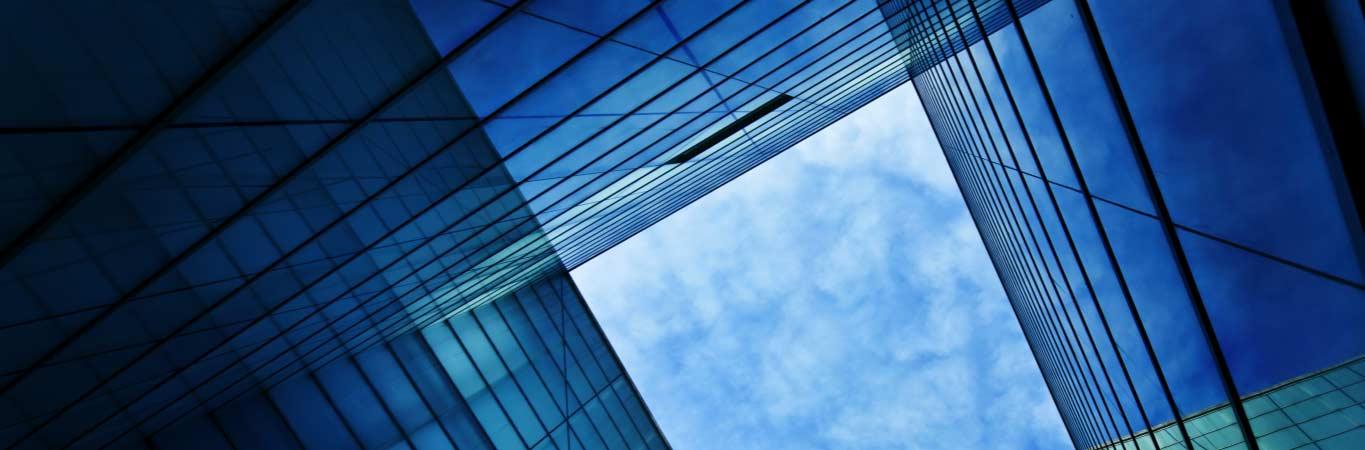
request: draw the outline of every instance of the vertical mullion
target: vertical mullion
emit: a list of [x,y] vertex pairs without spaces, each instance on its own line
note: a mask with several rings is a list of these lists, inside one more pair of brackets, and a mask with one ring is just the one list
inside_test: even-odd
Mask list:
[[1106,48],[1087,0],[1076,0],[1077,8],[1106,85],[1109,90],[1149,196],[1157,213],[1158,219],[1199,325],[1202,331],[1220,380],[1248,450],[1259,450],[1259,446],[1251,429],[1249,419],[1218,339],[1184,250],[1156,178],[1151,164]]
[[[1012,234],[1018,238],[1006,237],[1002,240],[1015,250],[1003,254],[1015,268],[1017,283],[1026,290],[1022,292],[1014,289],[1027,312],[1030,304],[1036,311],[1042,311],[1038,305],[1046,302],[1036,276],[1026,276],[1033,271],[1020,261],[1029,259],[1026,249],[1021,248],[1022,232],[1014,219],[1016,215],[998,198],[1003,192],[1003,188],[998,187],[998,179],[993,176],[988,178],[974,170],[964,168],[967,174],[976,174],[979,181],[975,185],[982,189],[983,198],[995,206],[999,223],[998,232]],[[1031,329],[1041,332],[1051,331],[1055,339],[1042,339],[1044,353],[1051,353],[1053,360],[1065,363],[1066,359],[1060,357],[1057,347],[1061,342],[1054,327],[1044,319],[1044,313],[1038,312],[1033,315],[1039,320],[1044,320],[1040,326],[1036,321],[1029,320],[1027,315],[1021,317],[1021,321],[1034,323],[1034,327],[1025,327],[1026,333]],[[1072,401],[1083,410],[1085,403],[1080,395],[1079,383],[1075,379],[1075,372],[1058,366],[1052,365],[1057,374],[1071,386],[1067,391],[1071,393]],[[984,139],[980,138],[981,129],[973,125],[968,125],[979,136],[971,147],[984,146]],[[1092,416],[1084,415],[1079,418],[1092,431],[1085,434],[1093,434],[1094,426]],[[944,78],[945,82],[951,82],[958,101],[967,102],[955,82]],[[942,69],[955,77],[951,69],[952,58],[945,58]],[[970,115],[959,110],[958,114],[949,116],[972,119]],[[971,159],[963,163],[968,168],[972,167]],[[989,161],[983,156],[974,156],[980,160]]]
[[[930,106],[940,94],[934,89],[929,88],[933,80],[927,81],[923,87],[916,77],[912,82],[921,100],[921,106],[926,116],[935,127],[940,144],[945,154],[945,161],[957,181],[956,185],[963,199],[964,205],[972,218],[978,233],[982,238],[983,246],[990,252],[994,246],[986,242],[993,239],[989,236],[985,226],[989,219],[973,207],[973,201],[969,198],[964,176],[960,173],[948,154],[950,129],[948,125],[942,124],[936,119],[939,115],[931,113]],[[1006,302],[1010,304],[1015,314],[1016,322],[1025,337],[1025,341],[1034,357],[1035,366],[1042,375],[1042,355],[1037,348],[1038,344],[1032,334],[1024,331],[1022,312],[1016,303],[1009,300],[1007,295]],[[1063,401],[1064,397],[1058,394],[1058,388],[1051,377],[1041,376],[1054,402]],[[1000,258],[992,256],[990,260],[998,278],[1003,282],[1001,287],[1005,289],[1005,269],[1001,267]],[[1066,430],[1074,445],[1079,446],[1080,442],[1073,426],[1066,426]],[[1069,414],[1058,414],[1067,423],[1073,422]],[[940,103],[936,111],[943,111]],[[951,116],[944,111],[943,116]],[[992,252],[998,254],[999,250]]]
[[[937,89],[922,89],[917,80],[916,85],[922,97],[930,101],[921,102],[930,120],[939,125],[938,136],[948,163],[958,181],[958,186],[979,230],[988,249],[995,247],[992,263],[1003,281],[1009,280],[1012,265],[1010,253],[994,244],[992,236],[1003,229],[998,225],[990,226],[996,216],[987,205],[979,203],[983,198],[974,202],[971,193],[986,188],[979,182],[973,183],[965,167],[959,168],[962,163],[953,155],[957,153],[951,141],[955,134],[961,144],[974,145],[962,140],[966,138],[962,127],[953,125],[954,122],[971,118],[959,112],[955,113],[947,108],[951,103],[956,110],[956,101],[948,102],[951,97]],[[1045,356],[1049,351],[1050,343],[1045,340],[1035,342],[1034,326],[1025,326],[1028,320],[1020,304],[1010,301],[1022,330],[1040,368],[1048,363]],[[1065,382],[1067,378],[1064,373],[1060,381],[1047,376],[1043,377],[1054,399],[1061,403],[1075,400]],[[1075,422],[1076,418],[1069,414],[1062,414],[1063,420],[1072,424],[1066,428],[1074,443],[1080,446],[1080,437],[1077,433],[1084,431],[1084,426]],[[926,78],[926,86],[940,86],[947,90],[947,84],[933,81],[947,63],[946,59],[939,67],[928,68],[921,75]],[[1005,282],[1003,286],[1021,301],[1026,301],[1010,282]],[[928,110],[935,97],[939,99],[939,115],[933,114]],[[935,48],[941,48],[936,39],[931,44]],[[925,11],[921,4],[921,13]]]
[[[1053,124],[1056,129],[1090,216],[1101,238],[1102,245],[1135,321],[1149,358],[1153,364],[1172,411],[1178,411],[1164,375],[1159,369],[1153,349],[1140,320],[1124,276],[1118,268],[1117,260],[1103,226],[1093,198],[1053,99],[1036,57],[1012,0],[1004,0],[1005,6],[1015,26],[1016,32],[1047,108]],[[1159,448],[1153,427],[1127,367],[1124,356],[1120,353],[1115,338],[1069,231],[1064,228],[1075,259],[1081,267],[1082,273],[1105,332],[1108,337],[1134,400],[1154,449]],[[1176,414],[1175,420],[1181,423],[1180,430],[1187,447],[1193,448],[1193,444],[1183,425],[1183,419]],[[1040,172],[1047,186],[1051,186],[1042,170],[1040,161]],[[1062,213],[1058,208],[1059,220]],[[1048,194],[1052,195],[1051,187]]]
[[[399,433],[402,441],[406,443],[411,449],[417,449],[416,445],[411,439],[407,432],[403,429],[402,425],[384,400],[383,396],[375,387],[373,381],[355,357],[349,354],[346,358],[346,362],[354,367],[367,388],[374,396],[385,416]],[[439,418],[433,413],[433,420],[439,422]],[[414,391],[419,390],[414,385]],[[395,361],[398,359],[395,354]],[[453,442],[450,443],[455,446]]]
[[[400,370],[414,388],[423,404],[431,414],[436,423],[453,447],[459,447],[454,436],[441,418],[441,412],[436,410],[411,374],[399,355],[388,341],[382,344],[385,350],[392,354]],[[462,394],[441,365],[439,358],[424,337],[418,332],[413,332],[411,335],[434,366],[443,370],[436,374],[445,384],[457,402],[467,403]],[[493,448],[492,442],[486,431],[480,425],[478,438],[489,448]],[[474,422],[478,423],[477,417],[467,417]],[[469,409],[472,416],[472,408]]]
[[[1017,239],[1008,239],[1016,247],[1016,264],[1020,265],[1025,274],[1034,274],[1020,279],[1026,286],[1031,286],[1036,304],[1035,308],[1039,308],[1038,317],[1046,325],[1041,330],[1051,330],[1055,340],[1045,341],[1049,346],[1059,346],[1070,343],[1060,336],[1057,326],[1046,319],[1051,316],[1042,305],[1050,305],[1049,298],[1042,286],[1041,277],[1037,270],[1031,250],[1023,244],[1027,241],[1023,229],[1018,223],[1020,216],[1014,210],[1014,206],[1001,199],[1007,192],[1000,181],[997,170],[1005,170],[1004,166],[997,169],[988,156],[980,154],[973,157],[992,168],[986,172],[991,173],[985,186],[1000,212],[1006,231],[1014,234]],[[957,75],[952,69],[953,63],[958,63],[958,72],[963,72],[960,58],[946,56],[944,69],[952,78],[946,81],[950,83],[964,109],[959,111],[959,116],[969,119],[977,136],[975,146],[971,146],[971,150],[984,153],[990,136],[983,137],[984,118],[979,111],[980,104],[974,101],[969,102],[960,89],[971,87],[958,84]],[[1074,370],[1065,370],[1059,370],[1061,376],[1073,385],[1073,395],[1078,396],[1077,406],[1084,409],[1089,397],[1080,395],[1085,391],[1080,382],[1074,378],[1079,374]],[[1094,423],[1095,417],[1085,414],[1082,419],[1090,423],[1092,430],[1098,429]],[[1075,367],[1069,358],[1057,357],[1064,365]],[[976,108],[978,118],[965,111],[970,110],[969,103]],[[975,125],[979,117],[982,121],[980,127]],[[1053,352],[1061,352],[1061,349],[1054,348]],[[1021,261],[1030,261],[1025,266]]]
[[465,345],[459,335],[454,328],[449,322],[441,322],[439,326],[445,326],[449,331],[464,356],[469,362],[479,379],[487,389],[491,398],[493,399],[496,405],[507,420],[509,425],[517,436],[524,448],[531,448],[528,444],[528,440],[517,423],[503,403],[500,397],[495,391],[494,386],[483,372],[473,355]]
[[[1047,181],[1044,164],[1038,153],[1013,94],[1004,71],[973,0],[966,1],[996,73],[1007,100],[1029,152],[1036,164],[1050,203],[1057,216],[1058,222],[1087,289],[1093,300],[1095,296],[1095,292],[1074,244],[1073,240],[1051,186]],[[1116,389],[1084,313],[1078,300],[1062,259],[1056,250],[1057,246],[1048,230],[1034,195],[1027,182],[1015,151],[1012,147],[1008,147],[1012,158],[1019,169],[1019,176],[1046,239],[1054,261],[1070,295],[1076,313],[1109,388],[1114,404],[1127,428],[1129,436],[1133,433],[1132,425],[1122,405]],[[1113,414],[1106,402],[1106,412],[1110,417],[1110,422],[1114,421]],[[1004,134],[1003,124],[997,114],[996,119]],[[1093,366],[1089,366],[1091,378],[1095,378]],[[1103,315],[1096,302],[1097,314]],[[1101,389],[1096,380],[1096,389]],[[1074,323],[1071,330],[1075,334]],[[1118,431],[1117,423],[1113,427]],[[1120,437],[1125,433],[1118,432]],[[1058,132],[1063,133],[1059,127]]]
[[[1065,344],[1084,391],[1097,415],[1097,419],[1102,425],[1107,415],[1109,428],[1101,427],[1104,432],[1118,432],[1118,427],[1109,408],[1108,402],[1104,401],[1091,365],[1069,314],[1065,309],[1063,296],[1028,215],[1008,170],[1003,168],[996,170],[992,167],[991,172],[1002,178],[1004,184],[1009,186],[1009,195],[1013,200],[1026,232],[1025,245],[1032,243],[1029,260],[1035,265],[1042,264],[1041,270],[1034,268],[1043,280],[1044,291],[1050,286],[1050,297],[1056,301],[1046,301],[1051,315],[1064,339]],[[1000,117],[989,89],[977,63],[972,48],[953,6],[948,4],[949,14],[955,24],[964,47],[961,53],[966,53],[982,95],[999,132],[999,136],[1019,173],[1020,184],[1034,209],[1034,214],[1038,220],[1038,226],[1051,247],[1050,234],[1042,220],[1030,188],[1022,176],[1023,170],[1019,163],[1009,136]],[[960,54],[955,57],[967,88],[970,92],[983,127],[991,129],[965,70],[966,66]],[[999,146],[992,136],[991,145],[997,159],[1005,161]],[[1066,282],[1068,292],[1074,297],[1070,284]],[[983,43],[988,42],[988,37],[983,35],[981,39]],[[1060,271],[1066,270],[1058,262]],[[1060,305],[1062,312],[1057,311]],[[1064,318],[1067,324],[1061,323]]]
[[[493,340],[489,336],[482,322],[473,310],[467,313],[475,325],[478,331],[483,337],[496,357],[499,364],[502,365],[507,374],[508,379],[512,381],[518,392],[523,398],[527,406],[527,408],[536,419],[541,428],[546,431],[547,436],[549,430],[544,419],[539,411],[532,402],[530,397],[518,379],[513,369],[502,355],[500,350],[496,346]],[[529,355],[523,355],[527,360],[527,364],[531,366],[541,384],[544,385],[544,381],[529,359]],[[445,322],[452,327],[452,333],[455,327],[449,322]],[[471,354],[471,362],[477,363],[473,360]],[[553,442],[553,438],[549,441]]]
[[348,436],[358,449],[364,449],[365,446],[346,419],[337,406],[333,398],[317,377],[316,371],[309,371],[307,375],[308,381],[313,384],[320,394],[327,405],[334,413]]
[[[1002,214],[1009,217],[1008,223],[1014,224],[1011,228],[1019,235],[1015,245],[1021,247],[1020,259],[1028,261],[1033,270],[1026,271],[1034,274],[1031,278],[1038,284],[1033,283],[1040,305],[1042,317],[1051,318],[1044,323],[1057,322],[1049,327],[1058,341],[1052,343],[1068,350],[1062,355],[1070,354],[1070,358],[1059,358],[1072,370],[1061,370],[1064,377],[1075,378],[1080,376],[1072,342],[1061,330],[1061,325],[1046,289],[1047,283],[1043,281],[1044,275],[1036,266],[1038,261],[1033,256],[1033,250],[1026,245],[1033,234],[1024,213],[1013,184],[1008,182],[1008,175],[1002,175],[993,166],[987,166],[987,171],[992,174],[988,179],[993,181],[990,185],[999,190],[999,195],[1008,198],[1010,192],[1014,192],[1015,205],[1010,205],[1008,201],[997,199],[997,201],[1005,204]],[[950,82],[967,111],[975,111],[976,117],[965,111],[962,115],[971,120],[971,128],[976,132],[980,151],[985,152],[988,142],[995,151],[998,160],[1000,156],[995,139],[988,126],[980,102],[976,97],[965,71],[965,66],[959,55],[945,57],[945,69],[951,77]],[[1095,410],[1096,416],[1082,416],[1089,421],[1098,421],[1099,409],[1085,380],[1072,379],[1072,383],[1076,385],[1076,394],[1083,400],[1080,404]],[[933,5],[935,10],[934,15],[940,24],[944,24],[942,12],[938,11],[937,5]],[[963,40],[963,51],[971,52],[965,41],[965,34],[959,33]],[[1023,227],[1019,224],[1020,219],[1029,229],[1026,235]],[[1094,430],[1103,430],[1103,426],[1092,423]],[[962,92],[964,88],[971,97],[970,102]],[[980,155],[983,159],[990,161],[989,155]],[[957,67],[957,74],[952,70],[955,62]],[[1009,184],[1009,191],[1005,189],[1004,184]],[[962,77],[959,85],[958,77],[959,73]],[[1016,213],[1015,206],[1019,208]],[[1002,176],[1006,181],[1001,181]]]
[[290,423],[277,404],[267,390],[260,390],[258,393],[269,408],[277,418],[291,437],[297,448],[306,449],[300,436]]

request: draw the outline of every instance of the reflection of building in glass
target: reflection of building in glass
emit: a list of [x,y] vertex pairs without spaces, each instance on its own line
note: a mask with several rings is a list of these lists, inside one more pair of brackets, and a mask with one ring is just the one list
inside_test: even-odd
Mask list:
[[[151,4],[35,2],[7,7],[0,24],[10,38],[0,49],[0,157],[6,213],[0,221],[0,341],[0,447],[437,448],[654,448],[668,447],[565,273],[907,80],[915,83],[1076,446],[1239,445],[1277,448],[1282,428],[1261,428],[1259,398],[1275,398],[1284,381],[1317,373],[1292,386],[1317,390],[1320,378],[1358,405],[1361,393],[1334,366],[1364,353],[1359,181],[1343,168],[1361,143],[1362,67],[1360,10],[1352,3],[1118,2],[970,0],[734,1],[253,0]],[[1348,425],[1330,437],[1277,402],[1308,440],[1324,447],[1362,440],[1357,406],[1323,413]]]

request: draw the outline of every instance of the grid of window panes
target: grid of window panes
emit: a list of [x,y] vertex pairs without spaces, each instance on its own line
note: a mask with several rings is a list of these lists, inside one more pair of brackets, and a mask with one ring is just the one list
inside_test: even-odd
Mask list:
[[[1318,450],[1356,450],[1365,439],[1365,359],[1358,359],[1317,373],[1288,382],[1248,397],[1244,401],[1253,431],[1264,448]],[[1233,446],[1241,439],[1229,406],[1221,406],[1192,415],[1185,422],[1199,448],[1221,449]],[[1164,448],[1177,448],[1182,438],[1170,423],[1156,427],[1156,441]],[[1135,437],[1124,438],[1124,444],[1111,444],[1099,447],[1108,450],[1127,448],[1151,448],[1145,433]]]
[[[896,40],[907,56],[906,66],[912,76],[920,74],[970,45],[980,41],[981,36],[992,34],[1012,22],[1012,15],[1003,0],[980,0],[973,3],[977,11],[977,16],[962,15],[957,17],[947,17],[940,20],[928,20],[929,16],[920,13],[924,5],[915,4],[920,0],[891,0],[882,5],[888,23],[907,29],[916,28],[915,34],[903,29],[897,29]],[[1049,0],[1017,0],[1010,4],[1016,9],[1016,15],[1024,16]],[[975,16],[981,17],[981,28],[975,25]]]
[[[1316,92],[1290,16],[1274,2],[1099,2],[1052,0],[1023,15],[1013,1],[1002,2],[1013,20],[991,33],[982,17],[984,2],[929,0],[909,3],[905,13],[922,25],[911,28],[910,40],[938,53],[941,60],[913,80],[1075,446],[1087,449],[1118,442],[1118,448],[1316,448],[1289,432],[1263,433],[1258,401],[1244,396],[1365,355],[1365,282],[1361,268],[1361,230],[1338,155],[1341,151],[1326,134]],[[1356,420],[1349,408],[1330,413],[1323,422]],[[1360,433],[1352,432],[1329,445],[1361,445]],[[1142,431],[1170,423],[1154,436]]]
[[[0,444],[23,442],[56,446],[99,429],[126,429],[181,402],[269,378],[282,367],[302,361],[314,367],[341,353],[358,351],[375,336],[395,336],[412,328],[430,291],[536,229],[491,220],[500,213],[525,207],[517,198],[494,196],[509,181],[486,137],[472,131],[473,117],[411,10],[380,1],[250,4],[221,10],[213,4],[165,6],[164,11],[84,9],[68,11],[63,4],[28,5],[5,19],[45,27],[7,47],[6,57],[22,59],[33,79],[5,80],[5,89],[36,89],[35,83],[48,83],[53,100],[149,75],[121,75],[69,67],[145,50],[167,67],[235,53],[210,37],[233,36],[246,47],[237,58],[226,58],[211,82],[183,93],[185,104],[142,139],[119,139],[102,150],[85,147],[83,136],[112,129],[124,136],[148,131],[143,115],[71,116],[5,129],[7,195],[52,198],[67,188],[63,178],[91,189],[39,237],[6,243],[20,249],[2,259],[6,309],[0,335],[7,344],[0,376]],[[146,37],[110,38],[67,22],[82,23],[89,18],[126,17]],[[135,83],[114,92],[141,100],[162,99]],[[99,112],[101,97],[91,95],[68,109]],[[73,48],[58,61],[42,50],[70,40]],[[21,182],[47,187],[39,195],[19,189]],[[74,142],[68,155],[46,141]],[[5,221],[24,225],[30,217],[15,213]],[[116,161],[114,147],[132,149],[126,158]],[[103,161],[94,172],[79,165]]]
[[498,449],[530,448],[661,449],[668,447],[594,319],[567,274],[561,274],[526,287],[505,298],[449,319],[441,326],[428,327],[420,332],[437,350],[436,354]]
[[258,389],[251,389],[209,412],[174,421],[143,442],[129,441],[123,448],[150,448],[369,449],[662,449],[669,448],[567,275],[563,273],[527,286],[503,298],[419,332],[408,333],[383,344]]
[[[548,273],[576,266],[907,80],[891,25],[877,1],[518,1],[265,0],[231,4],[105,2],[80,9],[60,2],[17,5],[0,18],[8,35],[0,59],[6,62],[0,120],[6,211],[0,242],[0,285],[7,298],[0,339],[27,345],[6,347],[0,364],[0,444],[59,445],[76,437],[132,427],[183,402],[273,381],[294,364],[320,369],[327,362],[477,307]],[[664,162],[781,93],[794,99],[682,164]]]
[[[577,7],[529,7],[525,16],[510,22],[505,33],[496,32],[470,50],[474,57],[468,66],[452,65],[451,72],[476,112],[487,120],[486,131],[544,231],[507,248],[488,263],[504,265],[497,273],[518,274],[522,268],[557,256],[571,269],[907,80],[883,10],[876,1],[668,2],[641,9],[631,2],[605,2]],[[667,163],[675,156],[701,142],[781,94],[794,99],[682,163]],[[419,12],[436,42],[442,41],[441,7],[433,4],[431,13]],[[513,47],[541,56],[532,64],[499,49]],[[465,290],[476,298],[456,311],[471,308],[494,296]],[[567,69],[555,73],[557,65],[567,61]]]

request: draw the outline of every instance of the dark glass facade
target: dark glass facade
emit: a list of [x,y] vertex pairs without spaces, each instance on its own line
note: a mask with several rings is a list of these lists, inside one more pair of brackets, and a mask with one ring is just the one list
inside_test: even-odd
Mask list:
[[1359,94],[1365,90],[1363,27],[1359,2],[1145,1],[1141,2],[929,0],[909,3],[900,13],[912,18],[903,48],[924,57],[907,67],[1076,448],[1337,449],[1365,447],[1364,391],[1359,359],[1365,351],[1365,292],[1357,173],[1347,163],[1360,148]]
[[284,379],[268,388],[251,387],[232,402],[209,413],[182,420],[154,433],[147,445],[154,448],[242,448],[413,449],[600,448],[663,449],[668,447],[566,273],[527,285],[505,297],[466,313],[333,361],[304,375]]
[[[583,343],[558,338],[537,323],[544,347],[508,352],[507,327],[528,347],[505,308],[529,286],[556,278],[621,241],[909,79],[879,2],[741,1],[248,0],[240,2],[22,2],[4,7],[0,84],[0,165],[5,214],[0,221],[0,342],[0,447],[188,446],[196,438],[237,448],[282,447],[666,448],[654,425],[641,420],[640,405],[598,334],[580,325]],[[389,383],[413,385],[400,399],[385,392]]]
[[1364,182],[1347,170],[1362,145],[1365,75],[1360,6],[1351,2],[1086,2],[1078,0],[654,0],[258,0],[195,2],[122,1],[17,2],[0,14],[0,175],[5,214],[0,219],[0,446],[26,448],[124,446],[128,448],[668,448],[566,273],[900,84],[914,83],[1077,448],[1344,448],[1360,444],[1365,302],[1359,198]]

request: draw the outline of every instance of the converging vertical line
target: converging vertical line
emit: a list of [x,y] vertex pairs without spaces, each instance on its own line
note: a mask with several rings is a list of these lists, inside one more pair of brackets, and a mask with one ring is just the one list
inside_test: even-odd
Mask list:
[[1115,103],[1117,112],[1148,192],[1158,215],[1158,219],[1185,289],[1190,299],[1195,315],[1215,364],[1217,372],[1237,421],[1239,429],[1249,450],[1259,450],[1250,422],[1198,287],[1185,252],[1175,228],[1129,106],[1124,95],[1112,63],[1087,0],[1076,0],[1078,12],[1094,51],[1107,87]]

